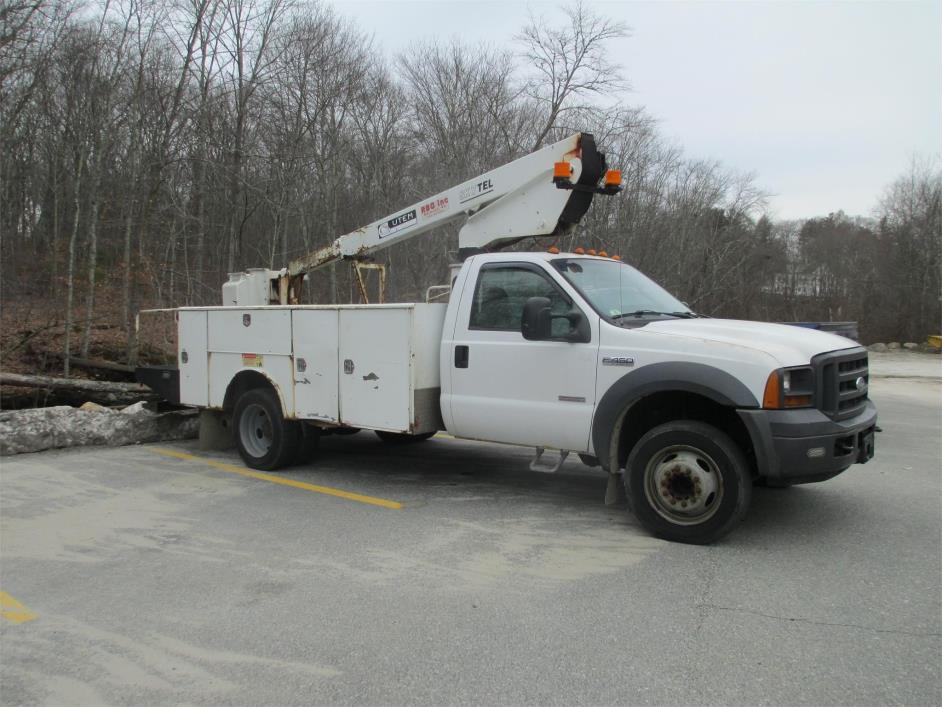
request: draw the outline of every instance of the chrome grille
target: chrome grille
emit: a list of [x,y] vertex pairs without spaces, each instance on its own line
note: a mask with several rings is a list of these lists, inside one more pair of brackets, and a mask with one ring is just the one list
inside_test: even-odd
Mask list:
[[865,348],[855,349],[822,354],[813,358],[812,362],[816,375],[816,401],[818,409],[835,419],[844,419],[854,416],[863,410],[867,403],[869,382],[868,359]]

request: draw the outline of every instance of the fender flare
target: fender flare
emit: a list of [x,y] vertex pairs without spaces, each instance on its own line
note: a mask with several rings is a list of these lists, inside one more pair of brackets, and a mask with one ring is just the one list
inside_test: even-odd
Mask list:
[[659,392],[688,392],[702,396],[726,407],[735,408],[758,408],[759,404],[752,392],[739,380],[725,371],[709,365],[690,362],[663,362],[643,366],[626,374],[612,384],[600,400],[595,413],[592,426],[592,437],[595,454],[604,468],[611,470],[610,463],[612,436],[616,425],[630,407],[645,397]]
[[[241,369],[239,372],[234,375],[227,385],[223,403],[223,410],[230,410],[236,405],[236,397],[230,398],[236,389],[238,381],[242,380],[261,379],[270,386],[274,391],[281,407],[283,416],[289,420],[289,412],[286,406],[286,402],[281,388],[275,380],[267,371],[262,368],[253,368]],[[250,385],[246,390],[253,389],[261,386],[257,385]]]

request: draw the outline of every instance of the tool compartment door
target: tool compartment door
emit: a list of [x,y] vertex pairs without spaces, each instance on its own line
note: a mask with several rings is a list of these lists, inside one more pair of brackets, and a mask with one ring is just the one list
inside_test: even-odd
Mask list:
[[338,365],[338,311],[334,309],[293,309],[292,314],[292,325],[294,408],[298,419],[312,419],[335,423],[339,422]]
[[340,343],[339,366],[340,388],[340,414],[342,422],[350,426],[398,432],[409,431],[412,414],[412,308],[381,307],[340,309]]
[[208,404],[208,353],[207,312],[200,310],[179,310],[178,315],[178,364],[180,372],[180,403],[187,405],[204,406]]

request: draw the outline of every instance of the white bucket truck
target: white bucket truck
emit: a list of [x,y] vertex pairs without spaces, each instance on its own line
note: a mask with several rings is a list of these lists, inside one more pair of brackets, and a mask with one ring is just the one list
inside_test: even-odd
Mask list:
[[[175,402],[215,411],[230,422],[235,443],[246,465],[271,471],[310,457],[321,434],[369,428],[388,442],[420,441],[443,429],[456,437],[535,447],[534,470],[555,471],[570,452],[609,472],[608,500],[621,482],[636,518],[653,534],[679,542],[708,543],[730,531],[748,509],[753,484],[787,485],[827,479],[873,456],[876,411],[868,396],[867,351],[843,337],[782,325],[701,317],[631,266],[601,252],[493,252],[528,236],[557,236],[579,222],[595,194],[617,193],[621,175],[607,170],[590,134],[577,134],[379,220],[278,271],[258,270],[233,275],[223,288],[224,306],[178,309],[178,368],[172,372],[140,370],[140,377]],[[453,269],[447,303],[298,305],[304,274],[344,258],[358,263],[372,253],[457,218],[466,219],[459,235],[461,264]],[[555,464],[541,459],[545,448],[560,450]]]

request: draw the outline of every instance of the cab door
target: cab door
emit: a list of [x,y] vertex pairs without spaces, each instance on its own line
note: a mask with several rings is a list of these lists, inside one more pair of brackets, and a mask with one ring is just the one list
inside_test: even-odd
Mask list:
[[[589,450],[590,427],[595,403],[596,364],[599,345],[599,321],[593,311],[579,302],[550,272],[537,264],[526,262],[473,263],[468,282],[475,282],[471,296],[463,295],[459,306],[450,355],[451,392],[450,401],[453,432],[458,436],[532,446],[541,446],[584,452]],[[591,340],[587,343],[572,343],[564,340],[528,341],[521,335],[521,320],[524,304],[531,297],[549,297],[554,314],[564,314],[576,306],[590,320]],[[554,319],[554,330],[562,338],[570,324],[564,319]]]

